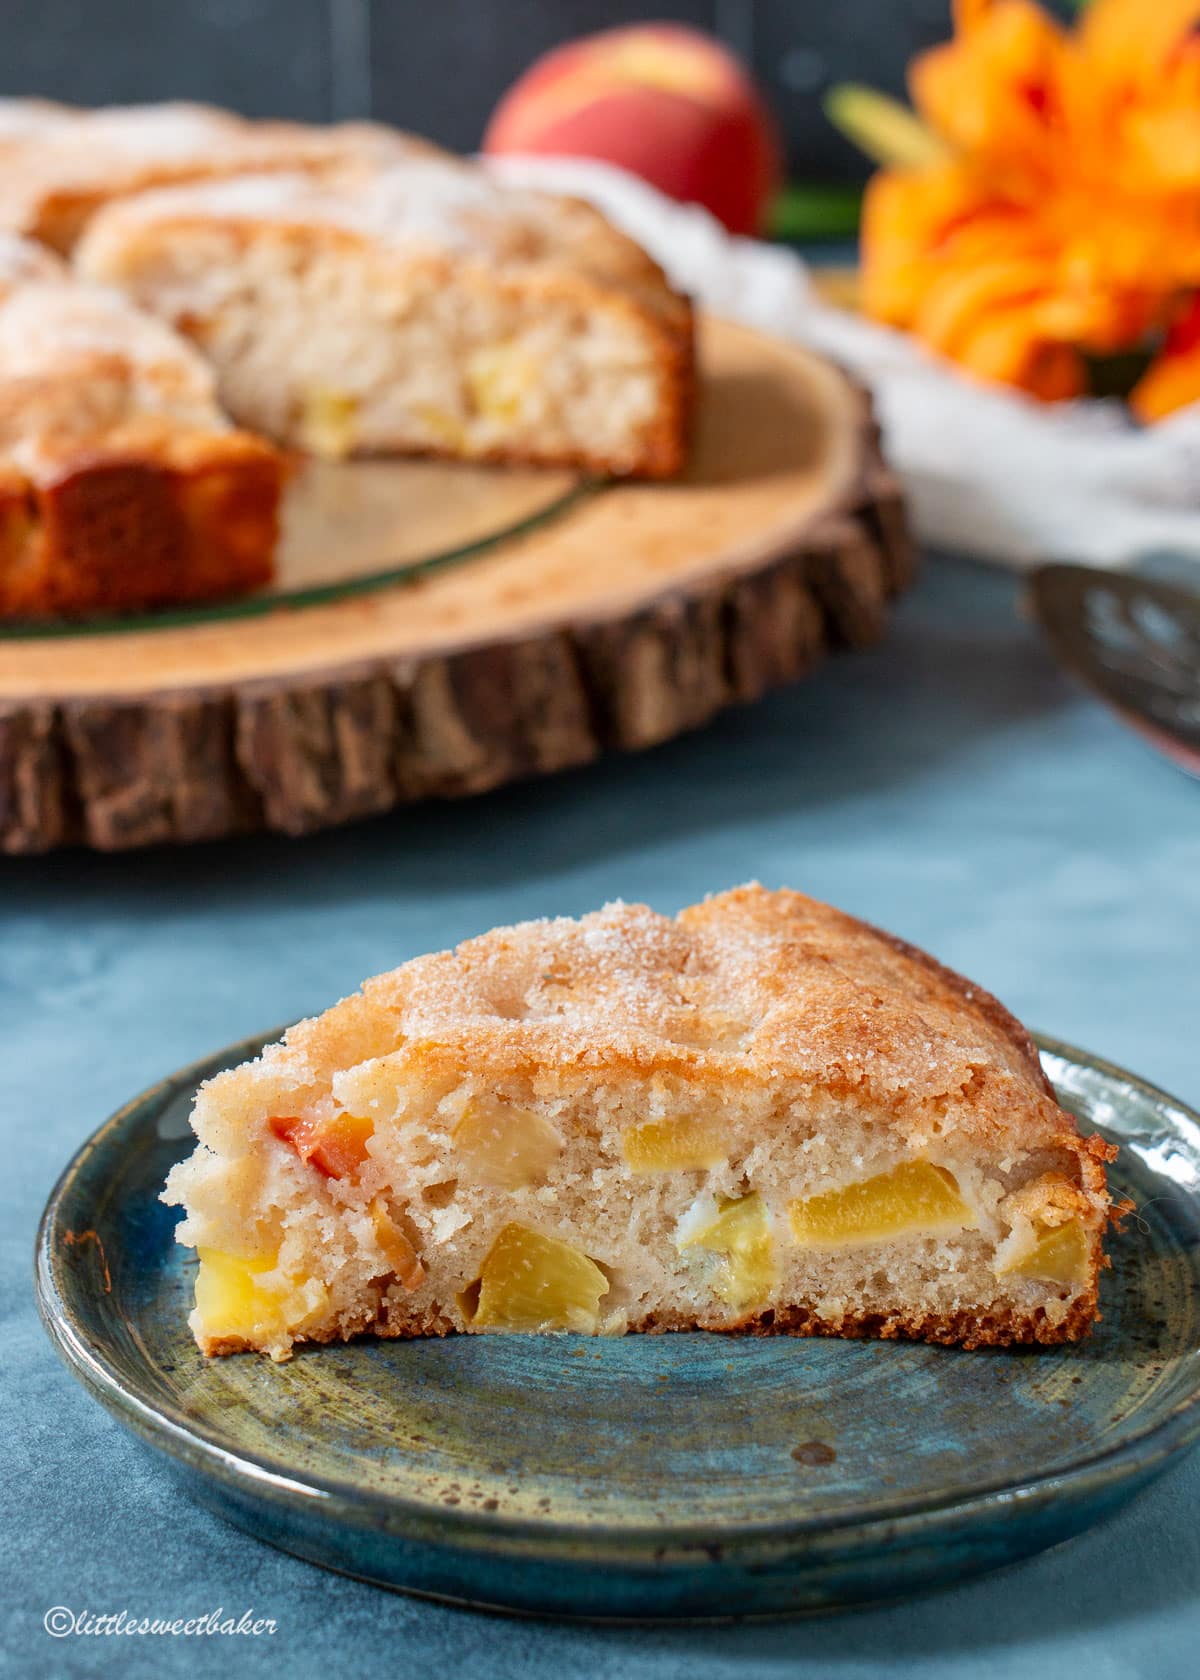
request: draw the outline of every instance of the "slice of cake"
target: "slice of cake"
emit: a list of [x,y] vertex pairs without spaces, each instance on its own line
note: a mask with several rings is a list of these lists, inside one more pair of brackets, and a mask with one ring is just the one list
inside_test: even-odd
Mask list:
[[147,194],[113,204],[94,220],[76,255],[82,273],[118,287],[190,336],[217,368],[221,400],[237,421],[284,444],[330,456],[408,451],[468,459],[573,464],[598,472],[666,477],[683,466],[691,396],[692,328],[690,308],[647,255],[588,205],[499,185],[483,168],[446,157],[414,153],[384,169],[367,169],[333,183],[294,171]]
[[0,244],[0,617],[135,609],[232,593],[261,585],[271,577],[284,460],[268,442],[233,429],[216,403],[212,374],[194,350],[165,324],[137,311],[117,294],[54,275],[55,259],[47,252],[11,241]]
[[200,1091],[192,1118],[200,1146],[171,1173],[163,1199],[186,1210],[178,1239],[200,1253],[192,1328],[205,1354],[257,1349],[284,1359],[296,1341],[461,1332],[674,1330],[902,1336],[967,1346],[1075,1340],[1093,1324],[1110,1204],[1103,1165],[1116,1151],[1096,1137],[1084,1138],[1054,1098],[1027,1033],[995,1000],[911,947],[804,896],[747,886],[667,918],[620,903],[588,917],[506,927],[388,973]]
[[71,111],[64,108],[41,109],[40,102],[14,101],[7,125],[0,109],[0,139],[5,164],[0,176],[0,227],[42,241],[67,254],[95,213],[106,204],[130,194],[188,181],[219,179],[252,171],[287,170],[337,171],[352,166],[371,167],[429,146],[381,125],[362,123],[317,127],[281,122],[255,123],[213,106],[176,102]]

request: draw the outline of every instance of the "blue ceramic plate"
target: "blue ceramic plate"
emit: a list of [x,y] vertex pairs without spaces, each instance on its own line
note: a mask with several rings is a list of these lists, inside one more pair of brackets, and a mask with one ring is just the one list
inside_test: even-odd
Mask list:
[[968,1352],[896,1343],[680,1335],[618,1339],[470,1337],[312,1349],[282,1367],[248,1356],[205,1363],[186,1330],[195,1261],[172,1241],[175,1215],[156,1199],[168,1167],[188,1150],[187,1111],[199,1080],[258,1051],[261,1039],[237,1045],[159,1085],[118,1112],[77,1155],[53,1194],[40,1227],[37,1285],[44,1322],[70,1368],[119,1420],[163,1454],[199,1499],[251,1533],[319,1564],[437,1598],[534,1613],[629,1618],[741,1616],[810,1610],[910,1592],[1011,1562],[1073,1535],[1121,1505],[1200,1434],[1200,1118],[1130,1075],[1062,1045],[1043,1042],[1043,1058],[1066,1106],[1123,1146],[1113,1179],[1141,1210],[1112,1244],[1114,1269],[1103,1285],[1103,1321],[1090,1341],[1062,1350]]

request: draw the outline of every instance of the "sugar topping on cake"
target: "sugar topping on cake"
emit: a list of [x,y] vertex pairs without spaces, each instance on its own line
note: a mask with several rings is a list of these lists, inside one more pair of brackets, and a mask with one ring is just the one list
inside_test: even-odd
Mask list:
[[34,241],[0,230],[0,302],[15,287],[32,282],[66,279],[68,274],[65,264],[50,250]]
[[132,308],[119,295],[98,287],[53,278],[20,285],[0,304],[0,456],[36,481],[57,471],[65,450],[134,421],[151,418],[213,434],[229,430],[229,423],[216,402],[212,372],[197,353],[163,323]]
[[15,380],[67,369],[85,357],[117,358],[148,377],[170,366],[173,386],[195,402],[213,402],[214,376],[202,358],[166,324],[132,307],[117,292],[77,282],[65,284],[50,278],[46,282],[19,286],[0,309],[0,367],[5,378]]
[[505,187],[481,168],[418,153],[350,181],[331,184],[299,171],[255,173],[148,192],[124,202],[116,213],[125,227],[177,219],[263,223],[303,228],[328,227],[401,248],[422,244],[501,254],[527,245],[532,227],[549,234],[551,220],[562,203],[531,191]]
[[745,1078],[799,1077],[829,1089],[867,1089],[910,1116],[941,1098],[960,1104],[964,1089],[980,1087],[970,1123],[996,1122],[1008,1085],[1047,1091],[1033,1046],[1011,1017],[981,991],[967,998],[954,977],[891,939],[806,898],[748,887],[694,907],[673,920],[640,905],[614,904],[580,919],[533,922],[476,940],[368,983],[368,992],[395,1010],[404,1036],[518,1064],[585,1065],[602,1054],[615,1054],[645,1069],[687,1066]]
[[78,147],[82,155],[95,155],[107,150],[140,163],[189,158],[209,147],[249,133],[249,125],[231,113],[213,107],[185,101],[168,101],[159,103],[106,107],[80,114],[78,120],[62,131],[59,138],[64,149]]
[[43,140],[57,133],[76,118],[77,114],[73,108],[51,101],[34,98],[0,98],[0,145],[32,139]]

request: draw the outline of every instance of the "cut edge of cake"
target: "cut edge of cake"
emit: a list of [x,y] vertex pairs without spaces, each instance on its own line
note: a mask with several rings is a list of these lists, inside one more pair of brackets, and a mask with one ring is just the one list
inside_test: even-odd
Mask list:
[[221,400],[236,420],[289,446],[328,456],[395,453],[480,461],[564,465],[616,476],[671,477],[685,463],[694,384],[692,311],[645,252],[586,204],[499,185],[481,165],[417,153],[382,167],[352,171],[333,182],[285,172],[165,190],[119,201],[97,216],[76,253],[80,271],[127,294],[192,337],[217,369]]

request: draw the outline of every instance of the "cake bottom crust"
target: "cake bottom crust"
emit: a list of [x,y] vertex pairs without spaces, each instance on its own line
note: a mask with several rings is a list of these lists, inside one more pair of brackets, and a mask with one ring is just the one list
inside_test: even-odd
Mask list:
[[[687,464],[690,436],[690,415],[682,398],[671,403],[671,411],[660,415],[647,429],[637,448],[620,454],[581,447],[538,447],[531,443],[496,444],[461,449],[433,442],[419,444],[397,442],[393,449],[351,450],[350,459],[369,460],[424,460],[475,465],[573,471],[600,479],[668,480],[678,477]],[[676,418],[674,411],[678,407],[685,411]]]
[[[895,1309],[890,1311],[849,1312],[836,1317],[826,1317],[808,1307],[792,1306],[769,1309],[732,1323],[706,1323],[700,1318],[674,1313],[650,1313],[628,1325],[628,1334],[664,1334],[693,1331],[732,1335],[901,1339],[973,1350],[985,1347],[1062,1344],[1086,1338],[1100,1317],[1095,1291],[1074,1299],[1061,1320],[1053,1324],[1042,1306],[1021,1314],[1009,1307],[980,1313],[964,1312],[941,1315]],[[462,1334],[449,1315],[435,1305],[416,1315],[403,1313],[385,1300],[373,1320],[321,1327],[296,1342],[326,1343],[371,1334],[386,1340]],[[254,1345],[237,1337],[205,1340],[202,1352],[211,1356],[254,1350]]]

